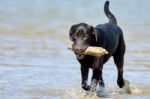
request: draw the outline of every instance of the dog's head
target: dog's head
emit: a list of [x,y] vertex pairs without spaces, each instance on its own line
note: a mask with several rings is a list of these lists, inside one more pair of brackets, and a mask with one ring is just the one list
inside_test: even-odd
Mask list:
[[81,54],[89,47],[87,46],[93,46],[96,42],[98,38],[98,34],[97,33],[93,27],[85,23],[81,23],[79,24],[73,25],[70,29],[69,35],[70,39],[73,43],[72,48],[73,46],[73,50],[77,57],[77,59],[83,59],[84,57],[85,56]]

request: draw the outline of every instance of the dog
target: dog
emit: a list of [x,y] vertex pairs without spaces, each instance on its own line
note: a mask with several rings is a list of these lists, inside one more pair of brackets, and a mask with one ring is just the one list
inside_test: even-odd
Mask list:
[[[105,88],[105,86],[102,75],[102,72],[104,64],[108,61],[111,56],[113,57],[115,65],[116,65],[118,73],[117,83],[120,88],[123,88],[125,84],[123,76],[124,56],[125,52],[125,48],[126,48],[123,34],[122,29],[117,25],[117,21],[114,15],[110,12],[109,7],[109,1],[106,1],[104,5],[104,11],[109,20],[109,22],[104,24],[100,24],[95,27],[92,26],[85,23],[81,23],[77,24],[71,26],[69,33],[69,37],[72,42],[73,42],[72,47],[77,59],[81,65],[81,79],[82,77],[81,84],[83,89],[87,91],[93,92],[95,91],[98,84],[100,88]],[[101,56],[102,57],[96,57],[82,54],[89,46],[93,46],[102,47],[106,49],[109,53],[109,54]],[[88,85],[87,83],[88,77],[88,73],[90,68],[91,68],[93,72],[91,81],[91,85]]]

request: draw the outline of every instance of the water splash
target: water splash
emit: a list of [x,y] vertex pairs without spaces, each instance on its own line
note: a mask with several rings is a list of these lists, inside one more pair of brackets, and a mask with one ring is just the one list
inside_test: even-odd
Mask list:
[[91,95],[93,96],[89,96],[85,93],[86,92],[78,88],[76,89],[77,88],[72,88],[67,90],[66,90],[62,93],[61,98],[62,99],[98,99],[98,96],[97,98],[96,94]]
[[129,81],[125,80],[125,87],[123,88],[118,88],[117,86],[113,85],[112,85],[105,89],[109,89],[108,90],[109,95],[104,97],[99,97],[95,94],[97,93],[93,93],[91,96],[86,94],[86,92],[79,88],[70,88],[69,90],[69,88],[63,91],[60,95],[61,99],[93,99],[108,98],[112,98],[119,99],[126,98],[130,96],[134,96],[135,98],[135,95],[140,95],[145,96],[149,95],[148,92],[149,94],[150,90],[145,90],[145,88],[133,87],[131,87]]

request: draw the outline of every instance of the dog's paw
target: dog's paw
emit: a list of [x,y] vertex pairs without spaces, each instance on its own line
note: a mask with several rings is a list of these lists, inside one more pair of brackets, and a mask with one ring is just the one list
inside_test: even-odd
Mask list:
[[105,87],[101,86],[100,85],[97,89],[96,87],[96,95],[99,97],[104,97],[109,96],[109,94],[106,90]]
[[118,91],[119,94],[131,94],[130,84],[128,80],[124,80],[125,84],[123,88],[119,88]]
[[89,91],[91,87],[92,86],[90,86],[86,84],[87,85],[82,85],[82,87],[85,91]]

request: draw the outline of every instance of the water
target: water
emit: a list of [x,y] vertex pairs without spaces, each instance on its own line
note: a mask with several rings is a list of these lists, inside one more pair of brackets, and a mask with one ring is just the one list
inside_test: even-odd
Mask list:
[[[12,0],[1,0],[0,3],[0,72],[0,99],[73,99],[77,98],[82,99],[80,92],[80,68],[79,64],[76,60],[75,57],[71,51],[67,50],[67,46],[71,43],[68,37],[68,32],[71,25],[76,23],[83,22],[96,26],[97,24],[107,22],[108,20],[104,14],[103,9],[104,0],[75,0],[65,0],[61,1],[55,0]],[[113,0],[110,4],[110,8],[117,18],[119,24],[122,28],[124,32],[125,42],[126,40],[127,49],[125,57],[125,69],[124,67],[125,75],[124,73],[125,79],[130,80],[130,83],[132,94],[128,95],[112,95],[108,98],[127,99],[134,99],[132,98],[141,99],[149,99],[150,97],[150,52],[150,38],[149,40],[150,35],[149,31],[150,21],[150,14],[148,13],[150,1],[146,0],[132,0]],[[117,71],[112,59],[104,66],[104,78],[106,85],[107,90],[112,94],[117,88],[116,80],[117,78]],[[97,99],[97,97],[93,97],[93,99]]]

